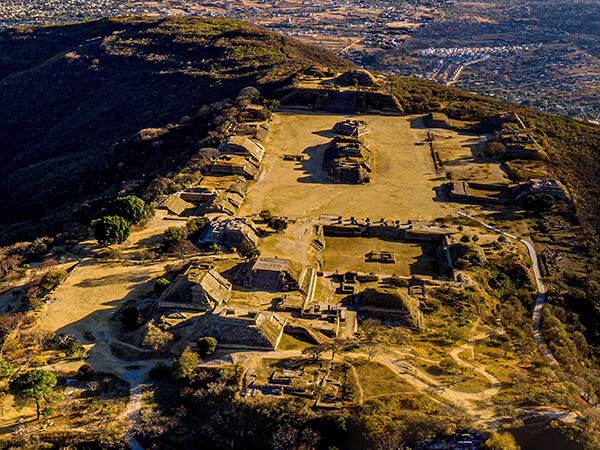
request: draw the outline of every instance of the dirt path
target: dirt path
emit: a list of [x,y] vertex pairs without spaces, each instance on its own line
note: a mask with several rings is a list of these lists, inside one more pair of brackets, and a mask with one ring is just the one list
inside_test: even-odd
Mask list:
[[508,233],[490,225],[472,216],[461,211],[457,211],[458,214],[476,221],[486,228],[511,239],[516,240],[524,244],[532,261],[532,268],[538,292],[532,315],[533,325],[533,336],[538,346],[540,352],[554,365],[558,366],[559,364],[550,351],[547,345],[541,336],[540,329],[541,313],[545,300],[546,292],[546,288],[541,279],[541,271],[537,253],[532,243],[524,239]]
[[156,364],[156,361],[146,362],[141,368],[127,370],[122,377],[130,383],[130,398],[128,408],[125,414],[127,419],[130,423],[126,436],[129,445],[131,450],[144,450],[142,446],[135,437],[133,431],[139,422],[140,411],[142,408],[142,394],[145,385],[143,383],[152,367]]
[[[450,356],[460,365],[478,373],[490,382],[490,386],[476,393],[467,393],[456,390],[447,385],[440,382],[424,371],[405,359],[407,356],[429,363],[436,364],[440,362],[434,360],[417,356],[411,353],[409,349],[388,349],[386,356],[380,356],[375,359],[384,364],[416,388],[422,391],[428,391],[436,394],[453,404],[461,408],[471,416],[476,423],[487,429],[495,429],[499,426],[499,422],[502,418],[497,415],[494,404],[490,399],[500,391],[501,382],[484,368],[465,361],[458,355],[465,350],[472,349],[477,341],[485,337],[486,333],[475,334],[469,341],[449,351]],[[405,358],[401,359],[392,358],[390,354]],[[477,324],[472,328],[476,329]]]
[[350,366],[353,372],[359,391],[359,405],[363,404],[364,395],[364,391],[361,382],[355,367],[351,364]]

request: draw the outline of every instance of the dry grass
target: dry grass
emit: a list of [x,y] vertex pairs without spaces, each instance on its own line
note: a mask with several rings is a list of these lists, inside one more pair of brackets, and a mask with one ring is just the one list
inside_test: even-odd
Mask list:
[[[266,154],[263,162],[264,170],[259,179],[252,187],[240,211],[240,215],[248,215],[267,208],[274,214],[317,217],[321,214],[334,214],[348,217],[352,216],[377,220],[382,217],[404,221],[420,219],[429,220],[446,215],[454,210],[456,205],[435,202],[433,188],[446,181],[435,173],[429,147],[425,142],[427,130],[422,127],[422,120],[414,116],[362,116],[361,120],[366,120],[369,131],[365,139],[366,144],[373,152],[373,170],[371,183],[364,185],[347,185],[330,183],[321,168],[324,146],[333,136],[331,130],[334,124],[349,117],[340,115],[276,113],[269,135],[265,142]],[[303,162],[282,161],[283,154],[304,154],[307,159]],[[461,146],[467,137],[449,131],[454,136],[447,140]],[[473,136],[467,139],[479,139]]]
[[482,137],[464,133],[457,133],[453,131],[445,130],[435,129],[433,133],[435,137],[433,144],[435,150],[438,154],[444,166],[444,172],[451,172],[453,175],[453,179],[485,183],[505,183],[509,181],[506,175],[502,170],[499,163],[490,158],[482,157],[479,151],[483,146],[482,141]]
[[375,397],[398,394],[407,394],[416,393],[416,390],[410,385],[404,382],[399,376],[386,366],[378,362],[363,360],[351,361],[356,370],[359,380],[363,390],[364,400]]
[[[377,238],[360,238],[326,237],[324,271],[338,271],[342,272],[350,270],[376,274],[405,276],[414,275],[435,275],[436,262],[434,253],[432,248],[416,244],[382,240]],[[396,262],[392,264],[385,264],[366,261],[365,255],[372,251],[390,251],[395,253]]]

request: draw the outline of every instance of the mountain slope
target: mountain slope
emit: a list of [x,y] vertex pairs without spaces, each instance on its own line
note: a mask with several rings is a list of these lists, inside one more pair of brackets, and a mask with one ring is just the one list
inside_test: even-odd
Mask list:
[[[314,64],[343,69],[351,64],[329,53],[239,21],[189,18],[136,18],[108,19],[69,25],[12,29],[0,34],[0,140],[3,144],[0,160],[0,192],[4,205],[0,223],[6,225],[28,220],[38,224],[44,216],[44,231],[56,220],[60,211],[65,211],[82,201],[123,187],[123,183],[142,181],[156,172],[177,168],[189,151],[186,146],[157,147],[135,156],[119,142],[133,138],[141,129],[162,127],[179,123],[182,116],[195,116],[202,107],[235,96],[245,86],[263,86],[283,80],[303,68]],[[200,140],[206,130],[198,129],[195,137]]]

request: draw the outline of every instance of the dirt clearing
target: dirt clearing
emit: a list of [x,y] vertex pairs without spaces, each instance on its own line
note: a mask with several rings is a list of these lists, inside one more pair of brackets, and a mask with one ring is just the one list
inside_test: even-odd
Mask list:
[[[376,238],[360,238],[326,237],[324,265],[323,270],[328,271],[355,271],[388,275],[396,275],[403,276],[418,275],[435,276],[436,261],[433,247],[419,244],[393,241],[386,241]],[[366,254],[372,251],[389,251],[395,254],[395,263],[366,262]]]
[[[247,215],[266,209],[277,215],[318,217],[322,214],[333,214],[348,217],[371,218],[377,220],[382,217],[399,220],[429,220],[446,215],[454,210],[454,205],[435,202],[433,188],[445,181],[435,172],[429,146],[426,142],[427,130],[422,127],[422,120],[414,116],[361,116],[360,120],[367,121],[368,133],[365,138],[366,145],[373,153],[373,170],[370,184],[360,185],[335,184],[328,180],[326,174],[321,168],[326,145],[334,135],[331,131],[334,124],[350,117],[341,115],[277,113],[265,143],[266,153],[263,163],[264,169],[259,179],[251,188],[240,210],[240,215]],[[303,155],[306,160],[299,162],[282,160],[285,154]],[[453,134],[448,141],[456,139],[458,145],[464,145],[465,137],[449,131]]]

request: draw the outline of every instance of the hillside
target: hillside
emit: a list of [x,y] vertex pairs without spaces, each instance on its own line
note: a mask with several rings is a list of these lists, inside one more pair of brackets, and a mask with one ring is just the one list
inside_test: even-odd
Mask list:
[[[137,18],[107,19],[68,25],[9,29],[0,35],[0,123],[0,139],[4,144],[0,159],[0,191],[4,207],[0,217],[4,239],[60,231],[64,219],[83,201],[108,195],[126,187],[147,183],[157,174],[165,174],[181,165],[206,135],[210,120],[205,106],[234,97],[246,86],[268,86],[281,81],[305,67],[319,65],[342,69],[352,64],[321,50],[242,22],[213,19],[179,18]],[[160,127],[161,142],[140,146],[139,130]]]

